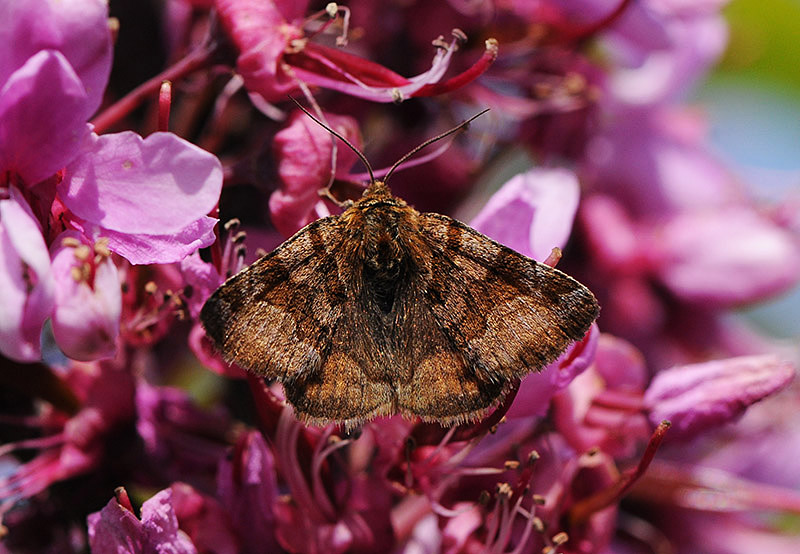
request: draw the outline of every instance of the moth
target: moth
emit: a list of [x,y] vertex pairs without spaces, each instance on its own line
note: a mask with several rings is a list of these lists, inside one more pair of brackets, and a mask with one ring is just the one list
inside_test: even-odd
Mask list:
[[204,329],[224,358],[266,378],[281,382],[298,418],[309,424],[343,423],[349,427],[374,418],[396,414],[449,425],[475,420],[497,405],[517,380],[555,360],[573,342],[582,338],[600,311],[595,297],[585,286],[558,270],[528,258],[492,240],[457,220],[435,213],[421,213],[393,194],[385,184],[395,167],[428,144],[464,127],[470,120],[412,150],[391,168],[384,181],[375,179],[366,158],[341,135],[327,128],[356,152],[373,178],[362,197],[339,214],[323,218],[304,227],[280,246],[228,280],[207,299],[200,316]]

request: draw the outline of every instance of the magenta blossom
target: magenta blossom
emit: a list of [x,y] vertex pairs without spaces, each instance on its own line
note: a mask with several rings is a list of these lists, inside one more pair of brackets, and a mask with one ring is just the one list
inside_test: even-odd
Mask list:
[[[37,0],[13,5],[0,23],[0,36],[5,36],[7,45],[0,59],[0,188],[2,194],[4,235],[9,245],[2,255],[2,266],[6,268],[10,297],[1,351],[20,359],[31,360],[39,358],[38,336],[44,319],[53,313],[57,341],[67,353],[82,359],[112,355],[117,327],[119,286],[107,251],[116,252],[134,263],[169,262],[179,260],[197,248],[213,241],[214,219],[206,216],[216,205],[221,187],[221,168],[217,158],[171,134],[159,133],[144,139],[130,132],[97,137],[85,121],[98,107],[110,69],[111,53],[106,7],[102,1],[85,0],[65,6]],[[58,277],[72,270],[57,239],[64,230],[74,242],[104,246],[94,252],[81,287],[70,288],[67,280],[52,293],[50,271],[39,254],[43,239],[58,257]],[[82,331],[75,329],[85,317],[91,323]],[[64,37],[81,36],[80,47]],[[94,264],[95,254],[107,261]],[[25,244],[29,245],[23,256],[18,249]],[[13,262],[22,258],[24,265]]]
[[462,37],[460,32],[454,32],[455,37],[448,45],[441,37],[436,41],[437,50],[430,70],[413,78],[405,78],[380,65],[341,50],[317,44],[309,40],[303,28],[308,2],[288,2],[284,0],[257,2],[250,0],[217,0],[215,4],[223,30],[239,50],[237,68],[250,92],[259,94],[268,101],[284,98],[288,93],[306,85],[322,86],[351,95],[379,102],[398,102],[411,97],[438,94],[460,87],[479,76],[497,57],[497,40],[487,39],[484,55],[471,69],[439,84]]

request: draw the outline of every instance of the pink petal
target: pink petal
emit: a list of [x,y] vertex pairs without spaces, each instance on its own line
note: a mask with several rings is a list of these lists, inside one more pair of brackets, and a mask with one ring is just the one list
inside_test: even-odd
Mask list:
[[214,498],[200,493],[188,484],[179,482],[173,484],[170,488],[172,492],[172,502],[181,530],[185,532],[200,552],[213,552],[217,554],[236,554],[241,551],[238,541],[231,528],[230,519],[218,501]]
[[786,289],[800,280],[800,249],[789,233],[748,208],[742,207],[727,208],[679,214],[655,231],[650,244],[662,280],[679,296],[692,302],[702,302],[727,305],[754,301]]
[[214,218],[204,216],[175,233],[162,235],[130,234],[103,229],[98,231],[99,236],[107,237],[109,241],[109,249],[123,257],[133,264],[139,264],[170,263],[179,261],[198,249],[212,244],[216,239],[213,230],[218,220]]
[[171,133],[157,132],[144,139],[132,132],[95,136],[88,147],[67,169],[67,175],[58,190],[61,199],[68,209],[84,220],[113,231],[123,233],[149,235],[166,235],[180,231],[208,214],[218,201],[222,183],[222,171],[220,161],[213,155]]
[[88,100],[83,85],[65,58],[58,52],[42,51],[32,57],[5,81],[0,90],[0,171],[13,171],[19,174],[27,185],[32,185],[54,174],[78,155],[80,145],[88,134],[85,106]]
[[197,551],[189,538],[178,528],[178,522],[172,503],[172,489],[164,489],[143,503],[141,510],[142,517],[141,521],[128,509],[113,498],[101,511],[88,515],[88,519],[90,546],[93,552],[154,552],[176,554],[195,554]]
[[224,377],[242,379],[246,377],[246,371],[237,365],[228,363],[223,360],[218,350],[211,341],[200,323],[195,323],[190,331],[188,339],[188,345],[197,358],[205,367],[218,374]]
[[233,455],[221,461],[218,476],[218,494],[220,501],[229,513],[234,527],[243,541],[243,551],[254,551],[273,552],[278,550],[275,534],[275,516],[274,512],[278,491],[277,487],[275,461],[271,452],[260,433],[251,431],[241,436],[234,450]]
[[[375,63],[339,50],[311,43],[307,44],[300,53],[285,57],[292,67],[293,73],[307,83],[328,88],[354,96],[377,102],[397,102],[420,94],[426,86],[438,83],[445,74],[453,54],[457,49],[457,42],[454,38],[448,47],[437,49],[429,70],[411,78],[405,78]],[[496,42],[492,43],[491,49],[487,40],[487,52],[494,52],[489,56],[493,62],[497,52]],[[465,82],[472,80],[485,70],[485,68],[469,78]],[[305,69],[302,65],[308,65],[309,69]]]
[[[96,254],[92,243],[76,231],[67,231],[55,238],[52,266],[56,284],[56,306],[52,320],[54,336],[59,347],[68,357],[78,360],[94,360],[113,356],[116,351],[116,340],[119,333],[119,325],[122,303],[120,282],[116,267],[110,257]],[[77,241],[90,256],[89,260],[76,259],[77,248],[73,245],[64,246],[65,238]],[[90,280],[77,279],[73,272],[81,271],[84,266],[93,273]]]
[[546,259],[553,247],[563,247],[569,236],[578,204],[580,191],[578,180],[572,172],[564,169],[532,169],[511,179],[496,193],[489,200],[486,205],[471,223],[474,228],[524,255],[539,260]]
[[[112,51],[111,36],[108,24],[108,3],[104,0],[70,0],[66,2],[55,2],[48,0],[4,1],[0,7],[0,44],[5,45],[0,51],[0,83],[5,82],[9,75],[39,52],[47,50],[62,54],[82,82],[88,98],[76,115],[84,121],[97,109],[102,99],[112,62]],[[49,87],[59,88],[52,82]],[[61,106],[52,103],[52,107]]]
[[118,503],[113,497],[101,511],[90,514],[87,518],[89,541],[92,552],[143,552],[143,545],[145,541],[145,537],[139,521],[133,513]]
[[665,419],[672,421],[669,437],[691,437],[704,430],[733,420],[739,416],[752,404],[780,390],[789,384],[795,375],[795,369],[791,363],[783,361],[772,355],[748,356],[675,367],[661,372],[656,375],[645,394],[645,401],[650,410],[650,420],[654,425]]
[[40,358],[40,337],[43,324],[52,311],[54,300],[54,283],[51,271],[49,254],[39,227],[23,197],[11,187],[11,199],[0,200],[0,288],[3,292],[3,300],[0,304],[0,350],[8,357],[21,361],[32,361]]
[[727,26],[719,13],[714,10],[707,11],[700,9],[694,13],[672,18],[660,17],[669,23],[664,25],[671,40],[670,48],[650,51],[647,57],[631,69],[618,69],[613,76],[612,85],[613,92],[620,100],[634,104],[656,104],[685,93],[697,78],[706,74],[711,64],[715,62],[725,49],[728,36]]
[[[282,184],[270,197],[269,202],[271,218],[276,228],[285,236],[290,236],[317,217],[312,216],[313,207],[320,201],[318,191],[328,184],[331,174],[331,154],[334,137],[298,109],[293,114],[287,126],[276,134],[273,143],[273,151],[278,163],[278,171]],[[357,122],[351,117],[326,114],[327,122],[357,147],[362,147]],[[340,142],[337,146],[337,174],[344,174],[355,163],[357,156]]]
[[209,263],[203,261],[198,253],[196,252],[181,260],[180,267],[181,273],[187,286],[191,288],[191,294],[187,299],[190,314],[194,319],[198,318],[203,305],[208,298],[224,281],[213,264]]
[[173,493],[171,489],[167,489],[158,493],[143,503],[141,510],[142,526],[147,538],[144,549],[156,552],[169,552],[173,554],[195,554],[196,550],[190,539],[184,533],[179,530],[178,521],[172,503],[172,497]]

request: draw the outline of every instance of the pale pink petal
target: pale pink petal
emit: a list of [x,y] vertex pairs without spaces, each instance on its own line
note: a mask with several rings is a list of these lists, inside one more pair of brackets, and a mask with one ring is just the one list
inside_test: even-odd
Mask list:
[[6,356],[21,361],[32,361],[40,358],[40,337],[43,324],[52,311],[54,302],[54,283],[51,271],[49,254],[39,227],[23,197],[11,187],[11,199],[0,200],[0,288],[3,292],[3,300],[0,304],[0,349]]
[[[59,347],[68,357],[79,360],[91,360],[111,357],[115,354],[122,303],[120,282],[116,267],[109,256],[95,251],[95,245],[76,231],[67,231],[55,238],[52,266],[56,284],[56,305],[52,320],[54,336]],[[63,239],[68,239],[66,246]]]
[[654,425],[665,419],[671,421],[672,425],[668,435],[672,438],[691,437],[709,428],[735,420],[752,404],[780,390],[789,384],[795,375],[795,369],[791,363],[783,361],[772,355],[740,357],[675,367],[658,373],[645,393],[645,401],[650,411],[650,420]]
[[[31,57],[44,50],[57,51],[64,56],[79,78],[89,98],[76,115],[84,121],[96,110],[100,103],[110,71],[112,59],[111,33],[108,24],[108,5],[106,0],[73,0],[58,2],[50,0],[35,0],[15,1],[0,2],[0,44],[4,45],[0,50],[0,83],[4,82],[12,72],[18,69]],[[56,84],[50,84],[51,88],[58,88]]]
[[564,169],[533,169],[514,177],[492,196],[480,213],[472,220],[471,225],[480,232],[526,256],[539,260],[545,260],[554,247],[563,247],[570,234],[579,199],[580,190],[577,178],[571,171]]
[[80,146],[88,134],[84,107],[87,101],[85,89],[66,59],[58,52],[42,51],[32,57],[5,82],[0,90],[0,171],[13,171],[20,175],[26,184],[32,185],[54,174],[78,155]]
[[611,86],[613,95],[625,102],[642,105],[659,103],[683,95],[697,78],[705,74],[722,53],[727,43],[728,33],[727,26],[719,13],[713,10],[698,10],[689,17],[659,18],[665,21],[664,26],[671,42],[670,48],[649,51],[647,56],[634,67],[624,69],[618,68],[612,75]]
[[728,305],[754,301],[789,288],[800,279],[800,247],[790,233],[745,206],[725,209],[685,212],[674,217],[654,232],[649,243],[658,273],[663,281],[675,294],[688,301]]
[[130,234],[103,229],[98,230],[98,235],[109,239],[109,249],[125,258],[133,264],[171,263],[179,261],[198,249],[212,244],[216,238],[213,230],[218,220],[214,218],[204,216],[175,233],[162,235]]
[[219,198],[222,182],[222,169],[219,160],[213,155],[171,133],[156,132],[144,139],[132,132],[95,136],[80,156],[67,169],[67,174],[58,189],[61,200],[76,216],[101,227],[122,233],[149,235],[166,235],[179,232],[209,213],[215,206]]

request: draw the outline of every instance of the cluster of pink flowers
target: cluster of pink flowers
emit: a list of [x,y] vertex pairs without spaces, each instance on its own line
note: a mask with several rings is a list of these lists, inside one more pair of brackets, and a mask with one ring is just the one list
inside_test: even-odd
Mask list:
[[[800,495],[796,459],[800,397],[791,353],[742,324],[730,311],[785,292],[800,280],[800,239],[785,206],[758,204],[708,145],[704,116],[684,98],[713,65],[727,44],[721,2],[557,0],[387,3],[355,0],[348,6],[276,0],[167,0],[157,15],[138,2],[115,2],[115,15],[104,0],[0,0],[0,416],[0,552],[332,552],[462,553],[796,552]],[[553,263],[587,284],[601,301],[602,315],[585,336],[545,370],[528,376],[485,420],[451,428],[394,417],[377,419],[351,434],[338,426],[306,427],[296,420],[280,388],[223,361],[205,337],[197,317],[206,298],[230,275],[311,221],[342,209],[332,199],[356,199],[365,186],[355,155],[293,106],[287,95],[301,99],[380,167],[390,165],[409,149],[486,107],[492,110],[455,141],[431,147],[394,176],[392,190],[423,211],[450,213],[526,256]]]

